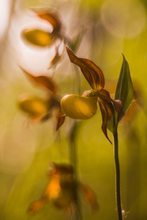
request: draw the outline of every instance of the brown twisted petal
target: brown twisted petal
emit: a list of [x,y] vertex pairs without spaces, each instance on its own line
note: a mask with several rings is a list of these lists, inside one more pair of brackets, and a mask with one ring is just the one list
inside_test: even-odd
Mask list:
[[45,10],[38,10],[40,11],[36,11],[37,16],[41,18],[42,19],[46,20],[48,22],[53,26],[53,30],[52,34],[58,34],[60,32],[61,28],[61,23],[56,13],[54,12],[49,11]]
[[44,76],[40,75],[41,76],[35,76],[30,73],[24,69],[25,68],[20,67],[25,74],[28,78],[33,84],[42,88],[44,88],[51,92],[55,94],[57,91],[57,87],[55,83],[52,78],[48,76]]
[[109,141],[111,143],[112,143],[108,136],[107,131],[107,124],[111,117],[110,116],[110,110],[108,106],[109,105],[104,104],[104,102],[100,101],[102,102],[99,102],[100,109],[102,117],[102,130],[104,134]]
[[61,112],[59,112],[56,117],[57,121],[56,127],[56,131],[59,130],[59,129],[63,124],[65,120],[66,117],[64,113],[63,115]]
[[107,90],[103,89],[99,91],[98,90],[98,94],[97,92],[99,98],[107,103],[107,106],[108,104],[111,110],[112,113],[114,110],[119,113],[119,112],[121,109],[122,105],[120,100],[113,100],[110,95],[110,94]]
[[99,209],[99,205],[96,194],[91,187],[86,184],[84,184],[80,182],[79,184],[79,188],[83,195],[85,200],[86,200],[87,204],[88,202],[89,204],[93,210],[97,210]]
[[115,107],[115,101],[111,99],[109,92],[106,90],[103,89],[99,91],[98,96],[98,100],[99,104],[102,117],[102,128],[103,132],[108,140],[109,140],[110,143],[112,143],[108,136],[107,132],[108,126],[107,128],[108,123],[112,118],[114,115],[115,110],[117,111]]
[[55,51],[56,51],[55,55],[51,61],[51,67],[52,67],[58,63],[61,58],[64,48],[64,44],[62,39],[61,38],[59,42],[61,42],[57,45],[55,45]]
[[46,198],[42,197],[41,198],[32,202],[29,207],[27,211],[28,211],[28,213],[33,215],[38,213],[45,205],[47,202]]
[[67,46],[66,48],[67,52],[71,62],[75,64],[80,67],[81,70],[84,76],[92,88],[92,89],[96,89],[100,90],[100,89],[104,88],[105,82],[104,75],[101,69],[93,62],[91,60],[77,57]]

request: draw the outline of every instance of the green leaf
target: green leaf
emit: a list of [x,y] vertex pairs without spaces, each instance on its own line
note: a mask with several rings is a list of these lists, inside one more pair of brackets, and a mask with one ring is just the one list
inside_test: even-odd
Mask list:
[[127,61],[123,55],[123,61],[121,69],[120,74],[117,85],[115,95],[115,99],[121,101],[121,108],[118,114],[117,120],[117,124],[118,122],[124,115],[129,106],[134,98],[134,90],[132,81],[130,73],[129,65]]
[[25,41],[35,46],[44,47],[49,47],[54,41],[54,39],[52,35],[48,32],[43,30],[37,29],[26,29],[22,32],[22,36]]

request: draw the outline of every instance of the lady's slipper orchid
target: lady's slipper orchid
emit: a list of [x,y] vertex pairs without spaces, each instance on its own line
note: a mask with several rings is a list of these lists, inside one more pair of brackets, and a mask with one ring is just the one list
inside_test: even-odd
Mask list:
[[[105,85],[105,80],[104,75],[102,71],[95,63],[88,59],[82,58],[77,57],[67,46],[67,52],[71,62],[79,66],[84,76],[88,82],[92,89],[89,92],[86,96],[90,98],[96,98],[97,101],[99,105],[102,117],[102,129],[105,135],[110,142],[111,142],[107,134],[108,122],[112,120],[113,120],[113,126],[115,126],[114,117],[115,119],[115,112],[118,112],[121,106],[120,101],[112,99],[108,91],[104,89]],[[66,114],[65,108],[64,107],[62,103],[63,103],[64,97],[61,100],[61,109],[63,106],[64,113]],[[73,116],[67,113],[67,116],[74,118]]]

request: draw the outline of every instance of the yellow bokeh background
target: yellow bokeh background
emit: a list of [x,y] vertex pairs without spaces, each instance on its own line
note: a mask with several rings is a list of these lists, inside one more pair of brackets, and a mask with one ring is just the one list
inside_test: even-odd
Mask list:
[[[5,6],[11,9],[7,11],[8,17],[3,25],[5,25],[0,41],[0,107],[0,211],[0,219],[4,220],[55,219],[66,219],[65,213],[57,209],[50,204],[33,217],[26,212],[30,203],[41,195],[48,180],[47,174],[49,165],[52,161],[60,163],[69,161],[69,155],[67,135],[72,120],[67,119],[63,127],[61,129],[60,138],[54,130],[54,119],[44,123],[33,123],[20,110],[17,105],[19,98],[22,94],[39,95],[43,96],[44,92],[32,86],[17,65],[22,65],[27,69],[39,75],[40,73],[53,75],[60,88],[60,96],[77,92],[77,78],[73,66],[70,62],[65,51],[62,58],[56,68],[48,68],[49,63],[52,59],[52,54],[54,54],[54,48],[36,48],[26,44],[22,40],[20,36],[22,30],[27,27],[44,27],[47,31],[47,26],[39,20],[35,20],[28,8],[54,8],[58,13],[63,24],[63,33],[69,38],[73,39],[79,32],[83,31],[82,40],[77,53],[80,57],[89,58],[93,60],[96,64],[100,66],[104,73],[106,81],[106,86],[113,95],[114,93],[122,62],[122,53],[124,54],[129,63],[131,75],[138,99],[138,103],[120,123],[119,128],[119,150],[121,169],[121,178],[122,204],[124,211],[125,219],[130,220],[147,220],[146,202],[147,188],[147,177],[146,173],[147,165],[147,137],[146,133],[147,125],[147,107],[146,103],[147,93],[147,13],[147,5],[145,0],[126,0],[122,1],[110,0],[53,0],[25,0],[21,1],[2,1],[9,3]],[[97,195],[100,206],[100,210],[93,214],[88,206],[82,198],[82,211],[85,220],[91,219],[112,220],[117,219],[115,203],[115,183],[113,153],[113,147],[104,136],[101,129],[101,116],[98,108],[97,114],[89,120],[80,121],[78,132],[76,138],[78,161],[78,167],[79,177],[81,181],[91,186]],[[81,85],[81,93],[90,87],[80,73]],[[112,139],[111,133],[109,133],[110,139]]]

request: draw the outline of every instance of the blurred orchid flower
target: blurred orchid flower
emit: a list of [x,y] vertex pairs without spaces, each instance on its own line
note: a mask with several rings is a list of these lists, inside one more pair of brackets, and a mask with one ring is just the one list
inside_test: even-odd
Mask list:
[[23,30],[21,34],[23,40],[30,45],[33,46],[44,48],[54,48],[55,52],[55,54],[52,59],[50,65],[49,63],[49,68],[50,68],[57,64],[63,53],[64,49],[64,39],[63,41],[64,36],[61,30],[62,25],[58,16],[57,13],[53,12],[49,10],[43,9],[39,9],[37,10],[33,10],[33,11],[37,17],[38,17],[47,23],[49,26],[48,30],[46,30],[33,26],[35,27],[29,27]]
[[34,74],[30,73],[24,69],[25,68],[20,67],[25,75],[34,86],[36,86],[36,87],[46,91],[46,97],[44,98],[36,96],[24,95],[26,96],[21,96],[19,100],[18,101],[18,105],[21,110],[26,113],[31,120],[33,120],[41,122],[47,121],[50,118],[55,115],[57,122],[56,127],[58,127],[61,122],[61,116],[60,118],[60,122],[58,119],[61,113],[60,104],[60,98],[58,95],[58,87],[52,78],[48,76],[44,76],[42,75],[38,76],[34,76]]
[[52,202],[56,208],[61,209],[63,209],[67,214],[72,215],[75,213],[77,204],[76,198],[75,194],[77,189],[83,195],[85,200],[91,207],[94,210],[99,208],[96,195],[94,191],[87,185],[80,182],[77,182],[74,177],[74,170],[72,165],[68,164],[61,164],[53,163],[50,167],[49,173],[48,175],[50,179],[41,197],[37,200],[33,201],[30,205],[27,211],[31,214],[35,214],[39,211],[46,205],[50,202]]

